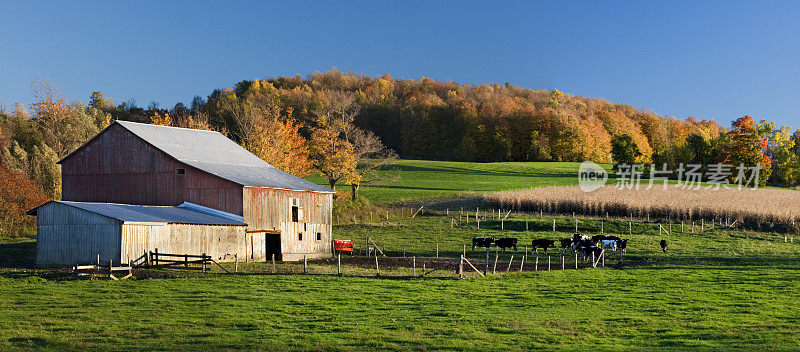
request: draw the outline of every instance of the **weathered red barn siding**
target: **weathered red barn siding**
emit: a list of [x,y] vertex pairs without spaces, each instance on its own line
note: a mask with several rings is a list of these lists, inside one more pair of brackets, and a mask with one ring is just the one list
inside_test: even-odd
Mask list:
[[[281,252],[284,260],[297,260],[303,257],[328,257],[332,255],[332,194],[307,191],[299,191],[257,187],[244,187],[243,216],[249,231],[268,230],[279,230],[281,234]],[[291,206],[291,198],[297,198],[302,214],[297,222],[292,221]],[[263,236],[253,235],[254,248],[262,247]],[[317,232],[321,234],[320,240],[315,239]],[[303,233],[303,240],[299,239],[299,233]]]
[[[181,163],[159,150],[151,146],[119,125],[112,125],[109,129],[99,135],[80,150],[62,161],[62,196],[64,200],[149,205],[177,205],[186,201],[235,214],[242,215],[242,186]],[[185,169],[185,174],[181,175],[177,174],[177,169]]]

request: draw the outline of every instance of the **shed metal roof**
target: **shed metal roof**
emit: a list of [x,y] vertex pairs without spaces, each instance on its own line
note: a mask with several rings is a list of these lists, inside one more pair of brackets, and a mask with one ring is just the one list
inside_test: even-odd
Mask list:
[[[126,222],[174,223],[190,224],[246,226],[243,217],[233,214],[210,208],[187,202],[177,206],[150,206],[109,203],[79,202],[69,201],[51,201],[81,209],[104,216]],[[27,212],[31,215],[36,215],[38,207]]]
[[139,123],[117,120],[115,122],[146,142],[181,162],[201,170],[244,186],[263,187],[333,193],[334,191],[276,168],[245,149],[219,132]]

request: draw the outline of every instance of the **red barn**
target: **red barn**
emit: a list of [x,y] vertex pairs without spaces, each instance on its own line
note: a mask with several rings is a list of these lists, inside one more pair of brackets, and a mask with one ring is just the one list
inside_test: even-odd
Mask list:
[[275,253],[277,261],[332,256],[332,200],[334,191],[280,170],[270,165],[218,132],[117,121],[60,161],[63,180],[63,200],[79,202],[102,202],[141,205],[162,205],[175,206],[188,202],[241,216],[246,224],[245,252],[238,255],[255,260],[269,258]]

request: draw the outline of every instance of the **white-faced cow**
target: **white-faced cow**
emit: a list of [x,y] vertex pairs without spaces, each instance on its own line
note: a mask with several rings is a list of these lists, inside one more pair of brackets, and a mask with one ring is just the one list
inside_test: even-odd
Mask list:
[[487,238],[474,237],[472,240],[472,251],[475,251],[476,247],[482,247],[486,249],[487,250],[489,250],[490,246],[496,241],[491,237]]
[[518,240],[517,238],[501,238],[495,241],[495,245],[500,248],[501,248],[502,252],[505,253],[506,248],[513,248],[514,253],[516,253]]
[[576,251],[581,247],[594,246],[595,244],[591,239],[589,236],[577,234],[573,234],[573,241],[572,246],[574,251]]
[[538,248],[542,248],[543,249],[545,254],[547,254],[547,251],[549,247],[554,245],[555,241],[554,240],[542,239],[536,239],[532,241],[532,250],[538,253]]

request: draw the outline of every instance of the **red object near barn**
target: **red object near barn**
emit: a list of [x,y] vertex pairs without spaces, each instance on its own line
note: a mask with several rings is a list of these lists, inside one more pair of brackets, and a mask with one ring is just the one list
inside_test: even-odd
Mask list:
[[334,251],[339,253],[344,252],[349,252],[350,255],[353,255],[354,249],[353,241],[351,240],[334,240]]

